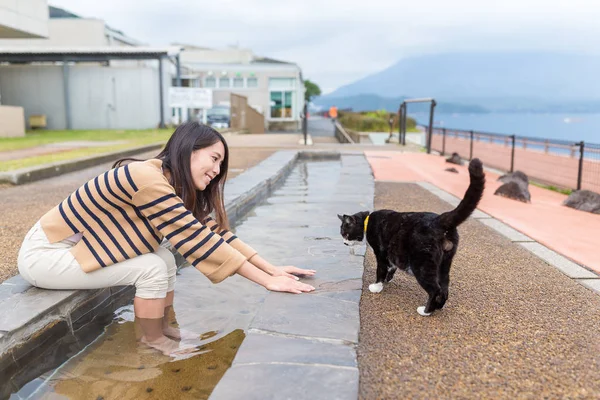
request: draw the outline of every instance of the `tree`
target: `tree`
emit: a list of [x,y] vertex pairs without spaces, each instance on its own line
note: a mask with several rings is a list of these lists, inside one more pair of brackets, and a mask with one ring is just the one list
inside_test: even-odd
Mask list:
[[318,85],[317,85],[309,80],[305,80],[304,82],[305,88],[305,101],[310,102],[313,97],[321,95],[321,91]]

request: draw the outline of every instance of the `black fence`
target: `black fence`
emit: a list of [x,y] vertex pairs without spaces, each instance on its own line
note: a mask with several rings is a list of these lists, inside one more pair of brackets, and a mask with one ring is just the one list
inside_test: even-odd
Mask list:
[[457,153],[463,158],[471,159],[476,157],[481,159],[486,166],[509,172],[517,170],[525,172],[530,178],[541,183],[569,189],[587,189],[600,193],[600,144],[536,138],[523,136],[501,134],[434,127],[432,131],[431,148],[443,155]]

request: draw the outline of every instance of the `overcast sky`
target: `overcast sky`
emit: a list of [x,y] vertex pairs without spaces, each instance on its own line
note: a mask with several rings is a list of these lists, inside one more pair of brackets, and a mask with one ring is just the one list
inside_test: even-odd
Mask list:
[[485,0],[372,0],[365,1],[345,0],[105,0],[98,1],[77,0],[49,0],[50,4],[83,16],[102,19],[109,25],[149,45],[166,45],[177,41],[207,47],[220,48],[233,45],[252,49],[255,54],[295,62],[302,68],[304,77],[318,83],[325,93],[385,68],[404,58],[424,54],[463,51],[516,50],[545,50],[600,54],[600,0],[503,0],[499,1]]

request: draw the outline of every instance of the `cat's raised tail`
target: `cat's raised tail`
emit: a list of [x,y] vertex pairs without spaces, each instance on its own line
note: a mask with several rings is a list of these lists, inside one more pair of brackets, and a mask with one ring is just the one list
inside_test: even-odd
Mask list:
[[477,158],[475,158],[470,161],[468,169],[470,177],[470,184],[465,194],[463,199],[454,210],[444,213],[439,216],[439,220],[442,227],[449,229],[455,228],[465,221],[472,213],[476,208],[483,194],[485,183],[485,175],[483,171],[483,167],[481,161]]

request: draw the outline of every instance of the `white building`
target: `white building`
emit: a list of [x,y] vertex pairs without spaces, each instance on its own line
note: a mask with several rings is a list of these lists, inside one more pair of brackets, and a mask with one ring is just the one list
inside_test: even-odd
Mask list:
[[[0,0],[0,38],[22,39],[23,38],[43,38],[48,36],[48,6],[46,0]],[[0,137],[5,137],[24,136],[25,132],[25,124],[24,111],[23,107],[2,105],[0,97]]]
[[[33,115],[46,115],[47,129],[144,129],[162,125],[178,114],[178,110],[169,108],[167,100],[169,86],[178,86],[176,63],[181,60],[182,86],[210,88],[213,92],[213,105],[228,104],[232,93],[247,97],[249,105],[264,115],[266,130],[300,130],[305,91],[301,70],[296,64],[255,56],[250,50],[235,48],[218,50],[189,46],[175,46],[168,48],[145,47],[138,41],[94,18],[84,18],[58,8],[50,7],[41,2],[46,9],[45,33],[38,26],[36,34],[30,33],[29,38],[13,38],[28,25],[23,23],[20,29],[12,28],[13,36],[0,40],[0,105],[23,107],[26,120]],[[183,110],[183,119],[194,117],[198,110]],[[38,1],[18,0],[19,7],[24,3],[38,3]],[[2,26],[2,9],[0,5],[0,26]],[[17,5],[16,0],[7,3]],[[1,5],[8,0],[0,0]],[[184,51],[178,56],[182,47]]]
[[102,20],[80,17],[61,9],[49,6],[48,39],[0,39],[0,102],[4,105],[24,107],[26,119],[33,115],[45,115],[48,129],[141,129],[158,127],[167,120],[170,111],[166,104],[166,96],[172,75],[175,70],[172,58],[178,54],[178,49],[141,47],[139,42],[108,26]]
[[248,103],[265,116],[266,129],[273,131],[301,129],[301,116],[304,104],[304,94],[305,90],[301,69],[296,64],[267,58],[257,57],[249,49],[232,48],[220,50],[210,49],[186,45],[181,45],[184,50],[181,55],[183,86],[189,86],[209,88],[213,89],[213,105],[228,104],[231,92],[248,98]]
[[46,0],[2,0],[0,3],[0,38],[43,38],[48,37],[48,5]]

